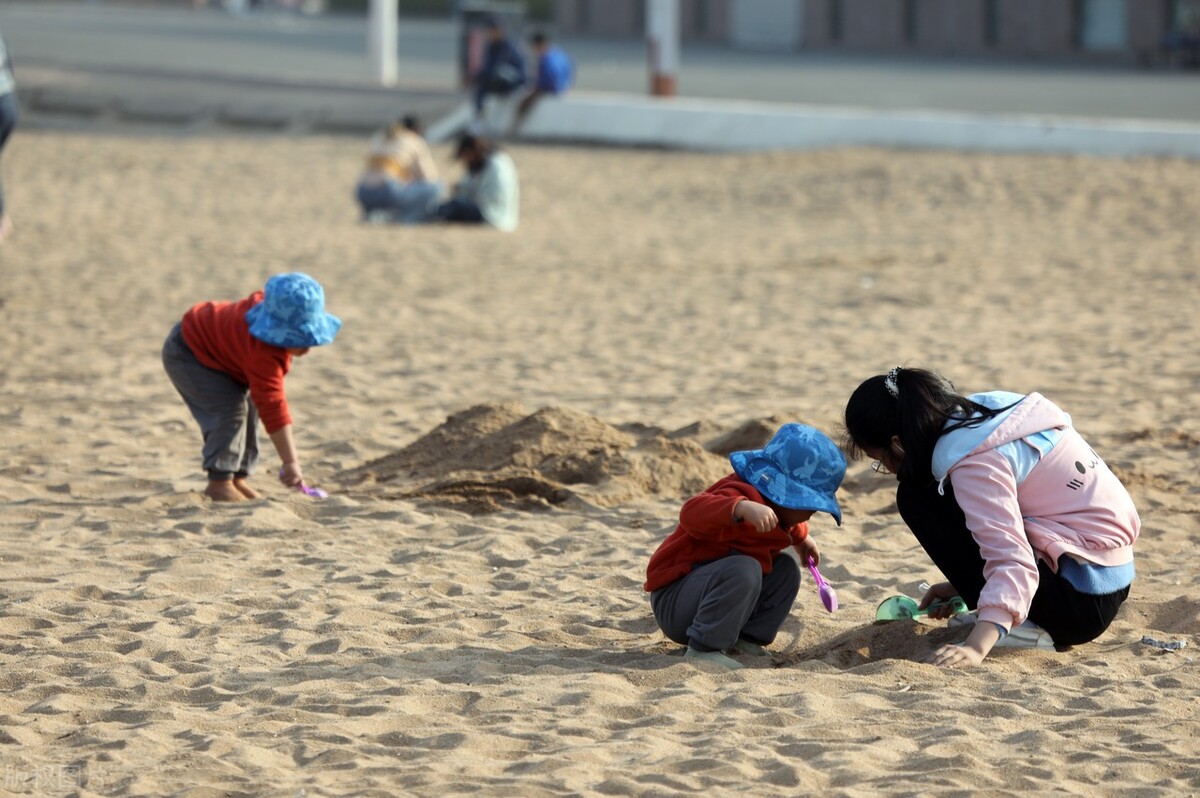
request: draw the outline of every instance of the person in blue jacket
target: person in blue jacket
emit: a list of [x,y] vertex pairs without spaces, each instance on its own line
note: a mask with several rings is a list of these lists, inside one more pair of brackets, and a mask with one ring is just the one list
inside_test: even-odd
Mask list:
[[487,46],[484,63],[475,77],[474,90],[474,105],[477,118],[482,118],[487,95],[508,96],[526,83],[526,69],[524,57],[519,48],[507,34],[500,17],[490,17],[486,24]]
[[531,89],[519,103],[514,124],[514,128],[520,124],[540,98],[546,95],[560,95],[572,85],[574,78],[574,64],[566,52],[556,45],[542,32],[535,32],[530,39],[530,44],[537,60],[537,71],[536,80]]

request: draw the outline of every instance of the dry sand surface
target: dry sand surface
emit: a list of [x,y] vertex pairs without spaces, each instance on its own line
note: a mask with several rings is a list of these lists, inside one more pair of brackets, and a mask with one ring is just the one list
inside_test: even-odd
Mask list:
[[[362,226],[350,198],[364,144],[350,139],[124,137],[23,131],[4,154],[5,185],[17,232],[0,253],[0,686],[0,789],[7,793],[151,795],[539,795],[1032,793],[1174,795],[1200,792],[1198,516],[1200,488],[1199,346],[1200,162],[869,151],[735,155],[514,146],[524,191],[520,231]],[[876,603],[939,576],[894,513],[894,482],[854,462],[841,492],[846,526],[819,517],[813,528],[842,608],[830,616],[808,578],[770,659],[733,674],[691,665],[657,632],[641,589],[646,559],[673,523],[682,497],[725,471],[721,448],[791,419],[839,433],[839,411],[857,382],[898,362],[944,370],[963,390],[1039,390],[1059,402],[1131,489],[1144,520],[1132,597],[1103,639],[1067,652],[998,652],[977,670],[943,673],[919,660],[950,632],[932,621],[872,624]],[[194,301],[245,296],[272,274],[296,269],[318,276],[345,325],[336,343],[299,360],[287,382],[308,478],[333,493],[321,503],[274,484],[271,452],[254,502],[216,507],[202,499],[198,432],[163,372],[158,353],[167,330]],[[1142,643],[1143,635],[1190,645],[1172,653]]]

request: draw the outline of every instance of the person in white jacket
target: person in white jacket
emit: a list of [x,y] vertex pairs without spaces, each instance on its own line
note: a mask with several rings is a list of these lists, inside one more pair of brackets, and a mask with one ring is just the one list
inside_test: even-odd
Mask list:
[[456,152],[456,159],[463,162],[468,172],[455,187],[451,198],[437,209],[437,217],[447,222],[487,224],[504,231],[516,230],[519,220],[519,181],[516,168],[510,156],[483,137],[467,134],[460,139]]
[[[994,647],[1062,648],[1089,642],[1104,633],[1128,595],[1134,575],[1133,546],[1140,532],[1140,520],[1132,499],[1121,482],[1074,428],[1070,416],[1041,395],[1000,392],[960,395],[947,380],[930,371],[897,367],[864,381],[850,397],[845,410],[846,444],[851,454],[873,458],[876,470],[898,475],[897,505],[903,520],[948,581],[930,587],[920,602],[921,609],[958,594],[975,612],[951,620],[976,623],[962,644],[941,646],[929,661],[948,668],[979,664]],[[946,617],[948,610],[936,608],[931,617]]]

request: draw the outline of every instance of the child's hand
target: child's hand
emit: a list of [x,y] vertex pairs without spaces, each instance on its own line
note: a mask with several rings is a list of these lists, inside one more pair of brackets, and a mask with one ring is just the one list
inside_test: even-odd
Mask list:
[[748,524],[761,533],[768,533],[779,525],[779,521],[774,511],[768,506],[748,500],[743,499],[735,506],[733,516],[734,521]]
[[280,480],[286,487],[293,487],[303,482],[303,475],[299,462],[284,463],[279,473]]
[[816,565],[820,565],[820,555],[819,550],[811,535],[793,546],[800,556],[802,564],[807,565],[810,556]]

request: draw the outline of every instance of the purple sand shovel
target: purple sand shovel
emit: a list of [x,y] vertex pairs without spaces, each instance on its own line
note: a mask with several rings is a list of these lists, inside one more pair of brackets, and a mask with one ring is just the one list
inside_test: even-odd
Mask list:
[[[299,491],[312,498],[319,499],[327,499],[329,494],[324,490],[320,488],[309,486],[302,481],[293,487]],[[280,472],[282,476],[282,469]]]
[[808,561],[808,567],[819,589],[819,594],[824,605],[827,610],[832,613],[838,608],[838,602],[836,594],[834,590],[822,576],[819,571],[813,558],[809,556]]
[[309,486],[301,482],[295,486],[297,490],[312,498],[319,499],[324,499],[328,498],[328,493],[321,488]]

